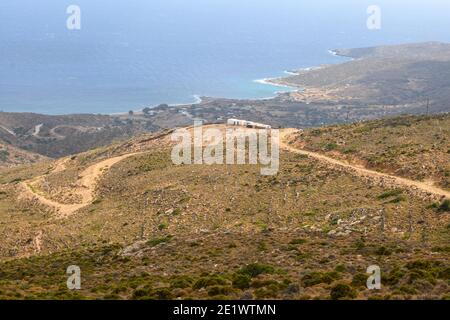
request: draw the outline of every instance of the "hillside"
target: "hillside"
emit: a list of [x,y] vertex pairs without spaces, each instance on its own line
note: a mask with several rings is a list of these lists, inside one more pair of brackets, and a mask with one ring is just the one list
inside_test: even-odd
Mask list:
[[0,167],[6,167],[25,164],[34,163],[45,160],[47,158],[38,154],[19,149],[15,147],[10,145],[4,144],[0,142]]
[[319,152],[337,159],[344,160],[350,163],[374,169],[378,171],[429,183],[450,191],[450,114],[445,114],[425,117],[405,116],[352,124],[311,129],[306,130],[293,141],[294,145],[310,151]]
[[[30,166],[2,169],[0,173],[0,237],[4,240],[0,249],[0,298],[173,299],[177,298],[226,299],[230,298],[295,299],[329,298],[362,299],[449,298],[448,270],[450,225],[449,204],[438,194],[423,192],[406,184],[386,184],[344,166],[303,154],[302,148],[291,142],[299,137],[295,130],[284,130],[279,173],[275,176],[261,176],[258,165],[187,165],[175,166],[170,159],[172,144],[169,131],[146,135],[124,142],[55,161],[46,161]],[[377,263],[382,269],[383,290],[374,292],[365,289],[366,267]],[[70,293],[65,287],[67,265],[80,265],[82,272],[82,290]],[[385,130],[387,141],[396,141],[396,132]],[[421,118],[417,122],[429,123],[430,118]],[[370,128],[372,122],[359,124]],[[65,210],[74,205],[77,210]]]
[[140,119],[136,120],[126,116],[86,115],[74,115],[54,116],[24,113],[12,113],[0,112],[0,143],[41,155],[47,157],[56,158],[89,150],[101,146],[108,145],[117,140],[126,140],[153,127],[147,128],[145,121]]
[[444,43],[422,43],[354,49],[338,49],[333,51],[338,55],[353,58],[351,61],[334,65],[327,65],[309,70],[299,70],[298,74],[274,81],[284,84],[297,86],[306,89],[302,92],[290,95],[296,100],[313,102],[324,101],[336,101],[342,104],[355,105],[372,105],[393,106],[426,105],[427,99],[435,105],[436,111],[448,111],[447,102],[449,98],[450,86],[450,44]]

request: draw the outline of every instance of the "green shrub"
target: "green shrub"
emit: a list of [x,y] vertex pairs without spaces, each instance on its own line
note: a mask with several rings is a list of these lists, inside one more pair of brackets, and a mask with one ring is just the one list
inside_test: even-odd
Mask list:
[[404,196],[398,196],[393,199],[387,202],[388,203],[394,204],[399,203],[407,200],[406,199]]
[[150,295],[150,289],[140,288],[141,289],[136,289],[133,293],[132,298],[135,299],[141,299]]
[[250,286],[251,281],[251,277],[249,275],[237,273],[233,275],[233,281],[232,283],[233,287],[243,290],[244,289],[248,289]]
[[352,147],[347,147],[349,148],[345,148],[343,151],[344,154],[348,154],[355,153],[357,150],[356,149]]
[[187,276],[179,276],[170,280],[170,284],[172,288],[177,288],[184,289],[190,287],[191,287],[194,282],[194,281],[191,277]]
[[257,299],[262,299],[277,298],[279,291],[279,286],[275,284],[268,285],[270,286],[260,288],[256,290],[255,291],[255,295]]
[[11,154],[6,150],[0,150],[0,160],[2,161],[6,161],[8,157]]
[[334,286],[333,286],[331,290],[330,295],[333,300],[346,299],[353,299],[357,296],[356,292],[353,288],[346,284],[338,284]]
[[331,151],[337,149],[338,145],[335,143],[327,143],[324,147],[325,151]]
[[364,239],[358,239],[358,241],[357,239],[353,245],[356,250],[359,251],[363,250],[366,246]]
[[450,279],[450,267],[448,267],[444,269],[439,271],[438,278],[446,280]]
[[339,265],[335,267],[335,271],[338,272],[342,273],[343,272],[347,269],[346,268],[344,265]]
[[169,300],[173,298],[173,296],[170,289],[168,288],[163,288],[153,289],[146,287],[141,288],[137,289],[133,292],[132,299],[141,300]]
[[279,286],[280,284],[278,281],[274,280],[256,280],[251,283],[251,287],[256,288],[269,287],[267,286],[274,285]]
[[435,283],[437,278],[440,278],[441,274],[444,277],[446,273],[446,269],[441,262],[437,261],[417,260],[409,262],[404,266],[409,270],[408,277],[408,282],[412,283],[416,280],[425,280],[433,284]]
[[447,199],[445,200],[440,204],[438,208],[438,212],[450,212],[450,200]]
[[392,251],[389,249],[383,246],[379,247],[375,252],[377,255],[384,256],[388,256],[392,254]]
[[321,283],[330,284],[334,281],[340,279],[341,276],[340,276],[338,272],[334,271],[330,272],[325,272],[327,273],[318,272],[312,272],[306,275],[302,278],[303,285],[306,287],[314,286]]
[[289,244],[292,245],[301,245],[306,243],[308,241],[304,239],[294,239],[292,240],[291,240]]
[[156,246],[162,243],[166,243],[170,241],[173,237],[169,235],[169,236],[164,237],[160,238],[150,239],[152,240],[147,241],[147,245],[151,246],[152,247]]
[[401,286],[398,290],[403,293],[406,294],[413,295],[417,293],[417,291],[413,288],[409,286],[404,285],[406,286]]
[[174,297],[173,296],[170,289],[166,288],[161,288],[154,290],[153,295],[154,298],[160,300],[170,300]]
[[439,252],[446,253],[450,253],[450,246],[439,247],[437,246],[438,247],[434,247],[430,250],[432,250],[432,252]]
[[383,200],[381,199],[386,199],[392,197],[398,196],[402,194],[403,193],[401,189],[394,189],[396,190],[391,190],[383,193],[378,196],[378,199]]
[[353,276],[351,284],[352,284],[352,286],[357,288],[360,287],[365,287],[367,284],[368,274],[358,273]]
[[233,292],[232,288],[228,286],[211,286],[208,291],[208,295],[212,297],[217,296],[226,296]]
[[275,269],[271,266],[266,264],[254,263],[255,264],[250,264],[242,268],[239,272],[239,273],[250,276],[252,278],[262,274],[270,274],[274,273]]
[[158,225],[158,230],[162,231],[163,230],[168,228],[168,223],[166,222],[164,222]]
[[222,285],[222,286],[227,284],[227,281],[222,277],[218,275],[212,275],[208,276],[202,277],[196,281],[193,287],[196,290],[203,288],[206,288],[212,286]]
[[390,271],[389,273],[385,274],[382,273],[382,283],[388,285],[395,285],[399,283],[401,279],[405,276],[406,272],[403,270],[397,267]]

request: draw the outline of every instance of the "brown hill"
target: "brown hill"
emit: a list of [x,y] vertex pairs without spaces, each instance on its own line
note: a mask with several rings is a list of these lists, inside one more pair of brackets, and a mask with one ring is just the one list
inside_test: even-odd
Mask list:
[[[109,298],[127,299],[222,298],[302,299],[317,298],[400,298],[444,298],[448,292],[448,274],[449,204],[438,195],[421,192],[404,184],[386,184],[362,175],[350,168],[298,152],[302,146],[283,145],[279,174],[272,176],[261,176],[259,165],[173,165],[170,156],[172,145],[169,131],[145,136],[53,162],[44,162],[31,166],[1,170],[0,205],[1,269],[0,298]],[[74,293],[65,289],[66,268],[74,264],[82,267],[83,289]],[[364,286],[367,267],[376,264],[382,268],[382,291],[369,291]],[[54,204],[84,204],[69,215],[64,215]],[[285,130],[283,135],[287,142],[297,136]],[[87,198],[82,197],[87,190],[91,195]]]
[[296,146],[301,147],[307,150],[321,153],[337,159],[344,160],[352,164],[359,165],[379,171],[424,182],[450,190],[450,113],[441,115],[429,116],[405,116],[337,126],[330,126],[305,130],[292,142]]
[[339,49],[334,51],[339,55],[354,58],[354,60],[340,64],[323,66],[323,67],[305,71],[301,71],[296,75],[281,79],[275,82],[302,87],[305,91],[299,94],[291,94],[294,99],[313,102],[322,101],[329,99],[350,105],[367,105],[404,106],[417,104],[425,105],[428,99],[435,105],[436,111],[448,111],[448,103],[450,88],[450,44],[444,43],[422,43],[420,44],[412,44],[355,49]]

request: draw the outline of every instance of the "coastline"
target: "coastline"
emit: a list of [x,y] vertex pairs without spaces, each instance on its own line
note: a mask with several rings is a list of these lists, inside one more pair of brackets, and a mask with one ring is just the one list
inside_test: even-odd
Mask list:
[[278,95],[286,93],[292,93],[302,91],[303,89],[302,87],[298,87],[291,85],[287,82],[283,82],[281,81],[287,77],[279,77],[277,78],[267,78],[256,80],[253,81],[262,84],[267,85],[284,88],[288,88],[291,90],[279,91],[275,91],[275,96],[259,99],[251,99],[254,100],[267,100],[276,98]]
[[[243,98],[237,99],[222,97],[212,97],[208,96],[192,95],[195,101],[191,102],[181,103],[175,103],[167,104],[167,106],[171,108],[175,108],[180,107],[180,108],[194,105],[198,105],[203,103],[205,99],[219,99],[242,100],[250,100],[257,101],[274,99],[279,95],[285,93],[294,92],[298,92],[301,88],[283,84],[279,83],[271,82],[281,78],[271,78],[257,79],[252,81],[260,84],[269,85],[275,87],[285,88],[291,90],[278,91],[274,91],[274,95],[266,97],[258,98]],[[139,109],[135,110],[130,109],[134,114],[138,115],[143,114],[143,109],[147,107],[151,109],[156,108],[162,104],[154,105],[143,107]],[[124,116],[128,114],[128,110],[123,112],[109,113],[106,115],[115,116]]]
[[340,56],[338,50],[336,49],[331,49],[327,51],[332,55],[336,56]]
[[201,104],[203,101],[202,97],[199,95],[195,95],[197,94],[191,96],[196,100],[192,103],[181,103],[167,104],[171,107],[183,106],[190,105],[194,105]]
[[[254,81],[264,84],[295,89],[295,90],[283,92],[297,92],[304,91],[304,88],[291,83],[286,80],[293,76],[299,76],[304,73],[311,71],[324,69],[334,64],[322,64],[320,65],[302,68],[294,71],[284,71],[284,73],[288,75],[285,77],[267,78]],[[349,58],[351,62],[351,60],[355,60],[354,58],[346,56],[340,53],[338,49],[328,49],[328,53],[334,56],[342,58]]]
[[[199,95],[192,95],[193,99],[194,97],[194,102],[190,103],[179,103],[167,104],[168,107],[181,107],[200,104],[205,100]],[[135,114],[140,115],[138,114],[143,114],[143,109],[148,107],[148,108],[152,109],[156,108],[162,104],[157,104],[159,105],[154,105],[143,107],[140,109],[134,110],[130,110]],[[116,113],[109,113],[106,115],[113,116],[123,116],[128,114],[128,112],[118,112]]]
[[[253,82],[265,85],[269,85],[274,87],[278,87],[288,89],[281,91],[273,91],[274,95],[266,97],[258,98],[250,98],[234,99],[237,100],[253,100],[255,101],[268,100],[276,98],[281,94],[299,92],[304,91],[304,87],[296,86],[284,80],[288,79],[291,76],[298,76],[305,72],[326,68],[330,64],[323,64],[321,65],[301,68],[296,70],[286,70],[282,72],[288,76],[284,77],[282,76],[278,77],[257,79],[253,80]],[[212,97],[207,96],[193,95],[195,101],[191,103],[190,102],[182,103],[175,103],[167,104],[170,108],[183,107],[201,104],[204,100],[204,98],[217,99],[231,99],[233,98],[219,97]],[[327,52],[333,56],[345,58],[346,56],[340,54],[338,49],[331,49]],[[132,112],[136,114],[142,114],[143,108]],[[122,112],[120,113],[108,114],[111,115],[126,115],[128,112]],[[151,109],[158,107],[158,105],[152,105],[147,107]]]
[[[162,105],[166,105],[171,108],[180,108],[202,104],[207,98],[212,100],[216,99],[241,100],[249,100],[258,101],[274,99],[283,94],[299,92],[304,91],[304,88],[286,81],[289,77],[298,76],[305,72],[326,68],[330,64],[324,64],[322,65],[286,70],[282,72],[287,76],[272,77],[250,80],[252,82],[264,85],[268,85],[275,87],[283,88],[286,90],[273,90],[273,95],[264,97],[256,98],[248,97],[250,98],[233,98],[209,96],[201,96],[196,94],[192,95],[193,101],[191,102],[164,103],[152,105],[144,105],[139,107],[129,108],[135,115],[142,115],[144,108],[154,109]],[[128,115],[129,111],[125,110],[120,112],[107,112],[103,115],[116,116],[124,116]],[[331,55],[345,58],[345,55],[341,55],[337,49],[329,50],[327,51]],[[70,115],[71,113],[66,114]]]
[[275,81],[279,79],[283,79],[282,77],[280,78],[265,78],[261,79],[253,80],[253,82],[261,84],[268,85],[275,87],[285,88],[289,90],[281,91],[274,91],[275,96],[267,97],[266,98],[250,99],[248,100],[264,100],[276,98],[279,94],[287,93],[291,92],[295,92],[299,90],[299,87],[296,87],[291,85],[275,82]]

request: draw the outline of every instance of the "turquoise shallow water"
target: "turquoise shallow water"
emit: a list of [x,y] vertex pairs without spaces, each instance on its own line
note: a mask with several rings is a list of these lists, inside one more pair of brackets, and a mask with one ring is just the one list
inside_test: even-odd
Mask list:
[[[165,103],[173,104],[195,102],[194,95],[236,98],[263,98],[273,96],[275,92],[284,89],[254,82],[255,79],[282,76],[283,71],[343,61],[327,52],[330,48],[355,47],[436,40],[450,41],[449,3],[440,0],[422,1],[377,1],[382,10],[382,30],[372,32],[366,28],[367,8],[373,1],[357,0],[328,1],[272,0],[127,0],[108,1],[104,0],[1,0],[0,8],[0,111],[35,112],[51,114],[84,113],[114,113]],[[81,9],[81,30],[69,31],[66,27],[66,8],[75,2]]]

